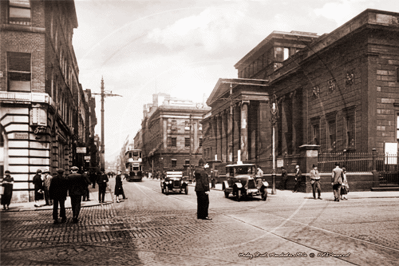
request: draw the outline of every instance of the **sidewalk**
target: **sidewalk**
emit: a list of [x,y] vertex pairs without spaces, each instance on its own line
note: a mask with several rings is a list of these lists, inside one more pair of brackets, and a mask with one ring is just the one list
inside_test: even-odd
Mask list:
[[[357,191],[355,192],[348,192],[348,199],[374,198],[399,198],[399,191]],[[312,193],[303,193],[299,192],[294,194],[291,190],[284,190],[276,189],[276,194],[274,195],[271,193],[273,189],[267,187],[268,195],[273,197],[296,198],[313,198]],[[333,194],[332,190],[327,192],[322,193],[322,198],[330,199],[329,198],[333,199]],[[218,182],[212,190],[222,191],[222,184]],[[195,182],[188,185],[194,187],[195,187]]]
[[[38,203],[43,206],[39,207],[35,207],[35,202],[19,203],[13,203],[11,200],[10,208],[7,212],[29,211],[53,210],[53,205],[44,205],[46,201],[42,200]],[[94,189],[90,184],[89,188],[90,194],[89,199],[91,200],[87,201],[82,201],[81,204],[82,208],[85,207],[89,207],[101,205],[98,201],[98,184]],[[107,190],[105,196],[105,203],[102,204],[104,205],[113,203],[113,196],[111,191],[107,188]],[[66,209],[71,208],[71,202],[69,197],[68,196],[65,202],[65,207]],[[2,212],[6,212],[3,209]]]

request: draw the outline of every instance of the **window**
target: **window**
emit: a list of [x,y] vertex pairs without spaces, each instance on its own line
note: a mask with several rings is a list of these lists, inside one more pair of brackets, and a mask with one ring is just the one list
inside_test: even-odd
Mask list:
[[281,47],[275,47],[274,50],[274,57],[276,61],[280,62],[284,61],[284,55],[283,48]]
[[172,147],[176,147],[176,137],[172,137],[171,140],[171,145]]
[[336,122],[335,120],[332,120],[328,121],[328,138],[329,142],[328,144],[329,150],[334,152],[336,147]]
[[355,147],[355,119],[353,115],[351,116],[346,117],[345,122],[347,123],[345,124],[346,130],[346,148],[349,149],[354,149]]
[[176,120],[172,120],[171,123],[171,130],[173,131],[177,130],[177,121]]
[[189,165],[190,164],[190,160],[188,159],[185,160],[185,165]]
[[172,167],[176,167],[177,165],[177,160],[176,159],[172,159],[171,164],[172,162]]
[[287,60],[289,57],[289,48],[283,48],[284,50],[283,49],[284,56],[283,54],[284,58],[283,56],[284,60]]
[[185,147],[190,147],[191,141],[190,143],[190,138],[185,138]]
[[7,53],[8,57],[8,87],[9,91],[31,91],[31,54],[27,53],[20,53],[10,52]]
[[315,124],[313,125],[312,126],[312,144],[319,145],[320,143],[320,129],[319,124]]
[[31,25],[31,12],[30,1],[28,0],[9,0],[9,22],[10,24]]
[[199,147],[203,147],[202,146],[203,139],[201,138],[199,138]]

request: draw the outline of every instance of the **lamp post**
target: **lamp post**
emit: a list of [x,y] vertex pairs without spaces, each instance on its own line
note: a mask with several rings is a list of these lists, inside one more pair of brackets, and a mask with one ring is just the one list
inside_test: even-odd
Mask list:
[[276,164],[275,145],[275,129],[278,117],[278,107],[277,98],[275,94],[274,93],[270,102],[271,108],[270,107],[271,113],[272,135],[272,157],[273,163],[272,161],[273,166],[272,179],[272,194],[276,194]]

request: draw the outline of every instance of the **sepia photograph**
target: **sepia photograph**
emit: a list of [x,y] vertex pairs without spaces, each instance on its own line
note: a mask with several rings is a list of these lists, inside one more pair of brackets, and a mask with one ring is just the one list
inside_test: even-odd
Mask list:
[[173,266],[238,265],[399,265],[399,6],[396,0],[109,0],[0,0],[0,7],[0,254],[0,265],[169,265]]

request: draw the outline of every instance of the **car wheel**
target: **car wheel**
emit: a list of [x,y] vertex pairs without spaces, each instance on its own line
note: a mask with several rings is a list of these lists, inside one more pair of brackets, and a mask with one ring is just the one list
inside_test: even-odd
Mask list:
[[224,192],[225,198],[228,198],[229,196],[229,192]]
[[188,192],[188,186],[186,186],[185,189],[185,193],[187,196]]
[[267,191],[265,188],[261,196],[261,197],[263,201],[266,201],[267,197]]
[[161,191],[162,189],[162,194],[166,193],[165,192],[165,190],[162,186]]
[[242,197],[242,193],[241,190],[238,190],[237,193],[237,201],[240,201]]

